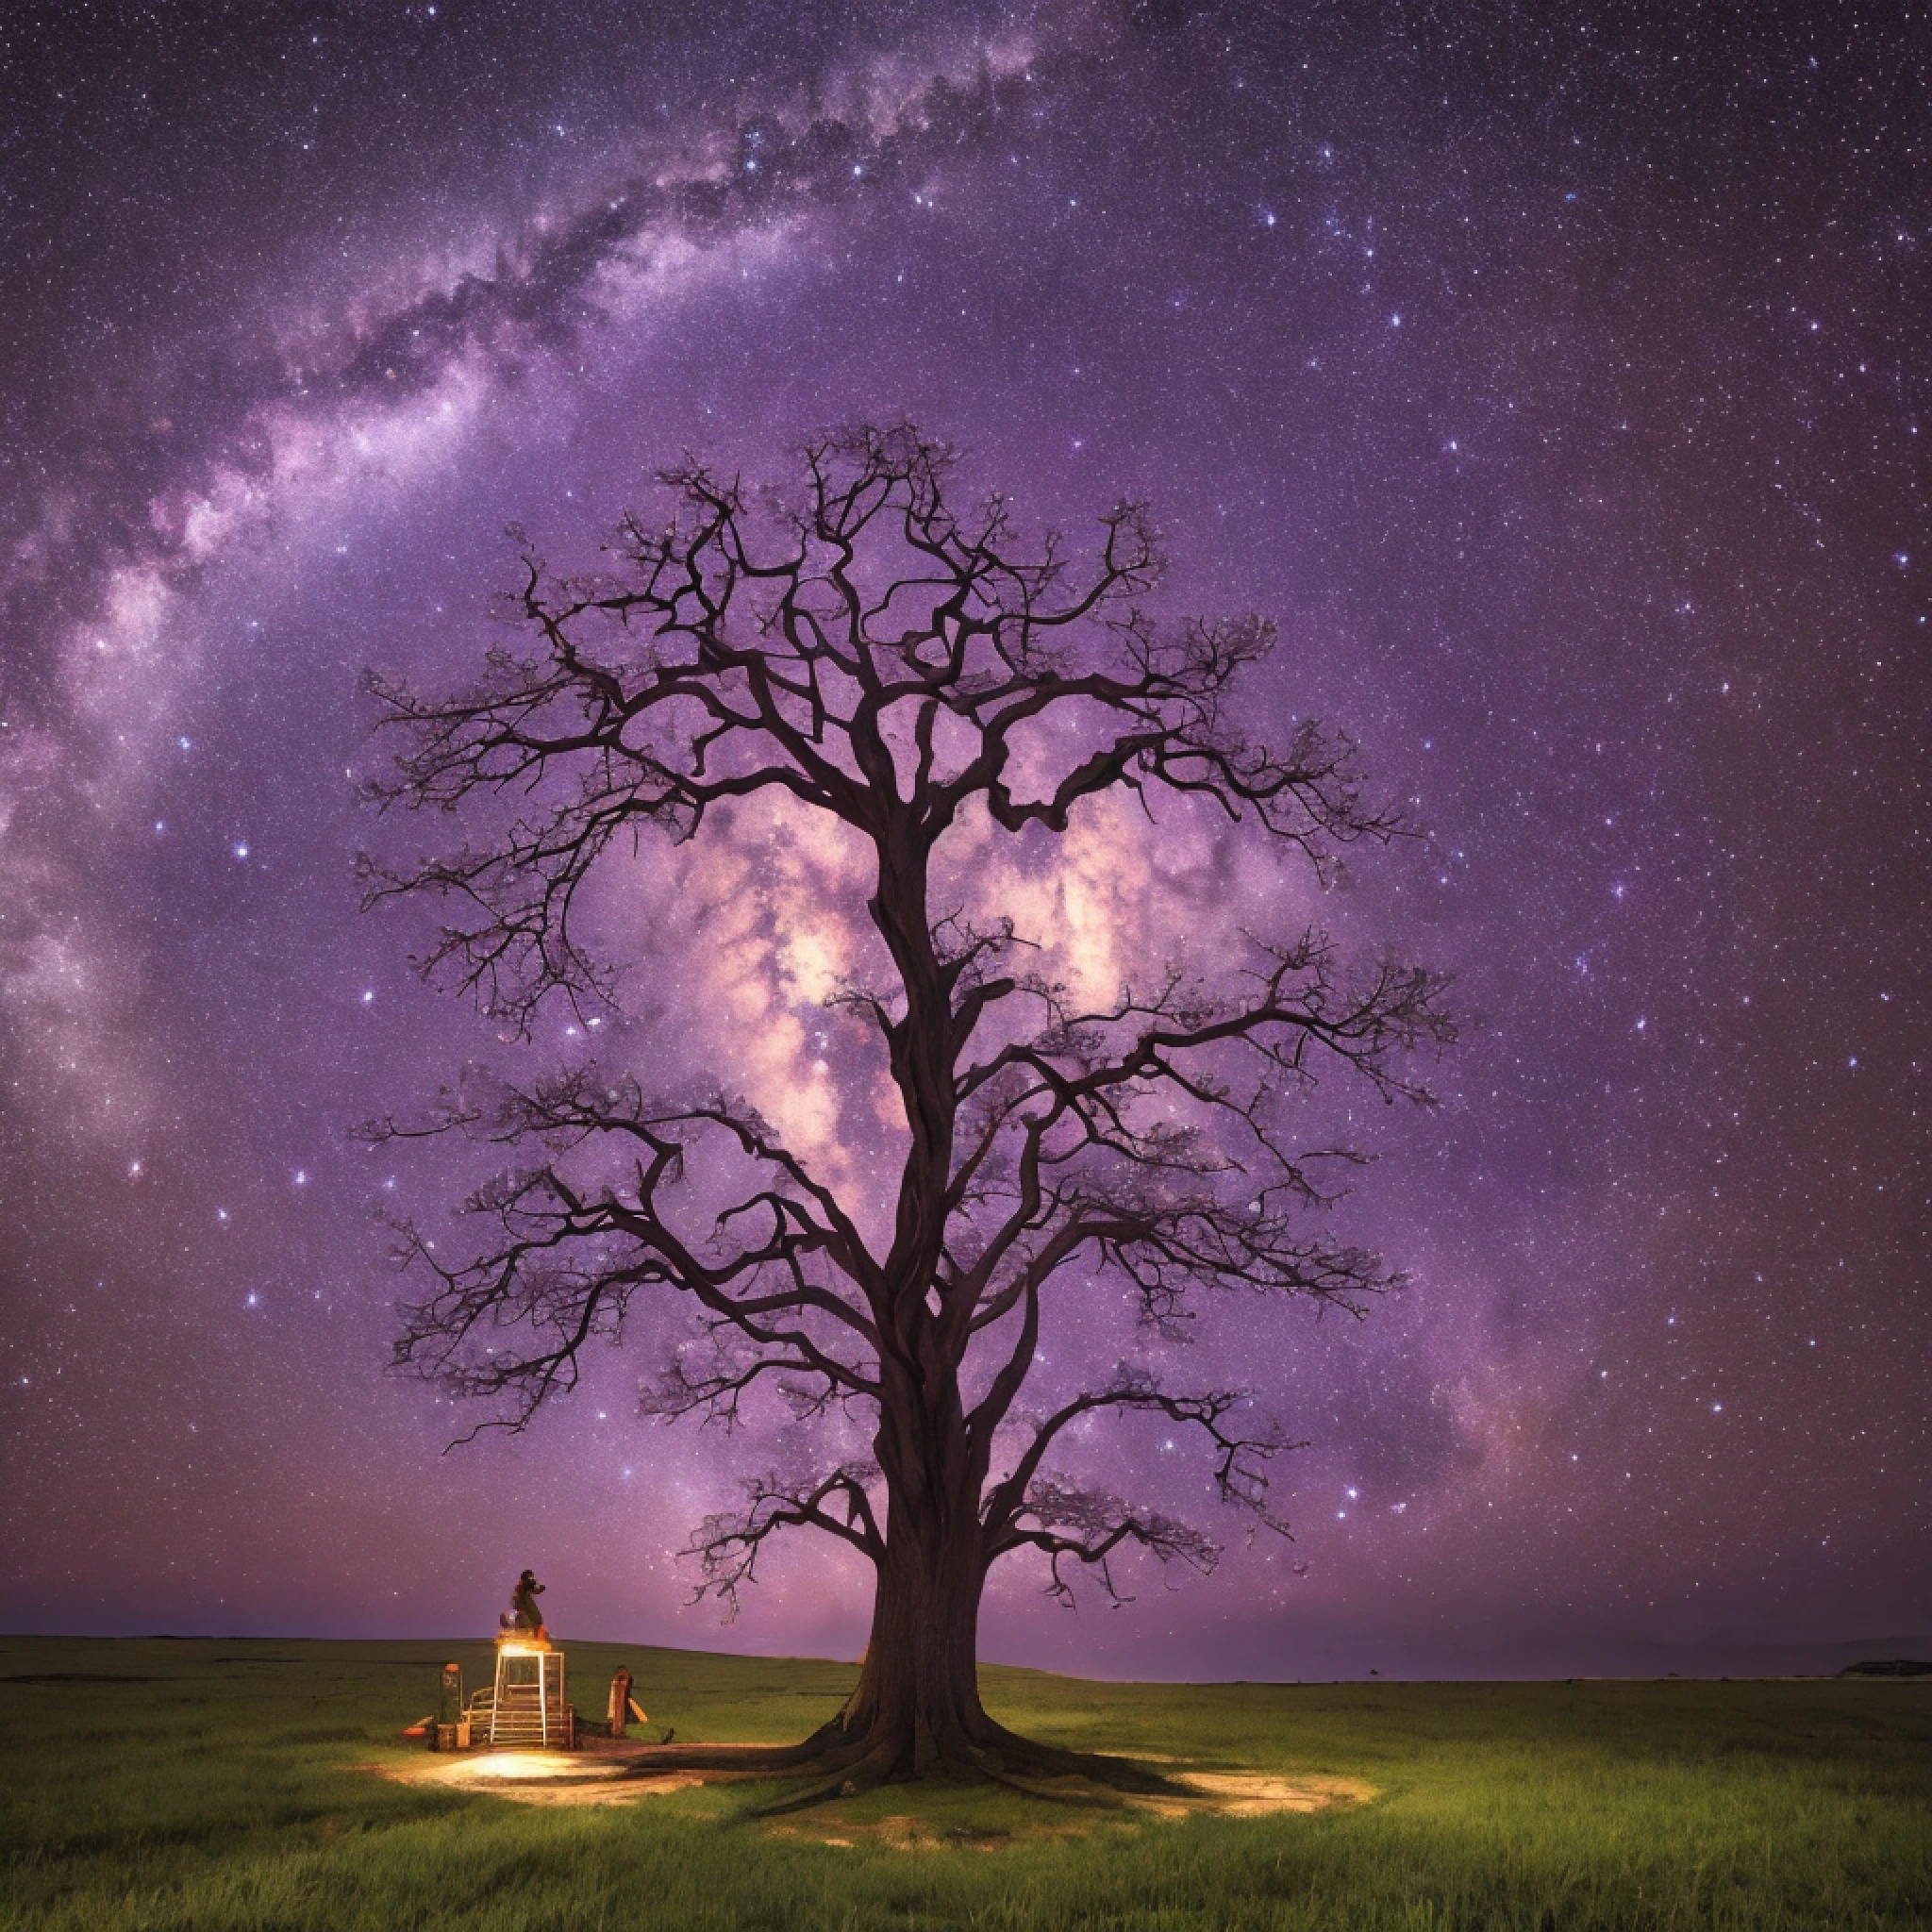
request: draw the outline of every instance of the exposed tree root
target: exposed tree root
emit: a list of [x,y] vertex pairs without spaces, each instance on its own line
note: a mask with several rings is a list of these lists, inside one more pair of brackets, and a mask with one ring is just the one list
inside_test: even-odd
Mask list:
[[1172,1781],[1136,1761],[1101,1754],[1071,1751],[1021,1737],[988,1720],[988,1737],[982,1749],[995,1757],[1001,1769],[1011,1776],[1080,1777],[1113,1791],[1152,1795],[1172,1791]]
[[[887,1785],[926,1781],[996,1784],[1046,1803],[1110,1807],[1129,1796],[1184,1796],[1171,1781],[1139,1763],[1097,1754],[1070,1751],[1023,1738],[988,1721],[979,1739],[949,1740],[948,1748],[920,1743],[897,1734],[853,1736],[833,1724],[794,1745],[668,1744],[648,1746],[629,1759],[623,1777],[645,1780],[670,1772],[724,1771],[744,1779],[778,1777],[803,1785],[751,1808],[749,1816],[783,1816]],[[1065,1789],[1067,1780],[1077,1780],[1081,1789]]]
[[[965,1775],[949,1766],[906,1781],[881,1780],[860,1789],[852,1778],[787,1780],[792,1788],[738,1817],[781,1836],[841,1846],[866,1841],[902,1850],[990,1849],[1024,1841],[1058,1841],[1158,1820],[1173,1821],[1206,1812],[1240,1819],[1351,1807],[1374,1798],[1375,1789],[1357,1779],[1330,1774],[1183,1771],[1159,1793],[1124,1791],[1082,1778],[1046,1787],[981,1763]],[[547,1807],[624,1806],[708,1785],[766,1781],[772,1773],[745,1770],[740,1762],[716,1773],[688,1769],[638,1774],[625,1757],[586,1768],[562,1754],[541,1753],[525,1770],[500,1762],[504,1754],[411,1758],[355,1767],[389,1778]],[[1019,1817],[992,1796],[1010,1790],[1039,1803]]]

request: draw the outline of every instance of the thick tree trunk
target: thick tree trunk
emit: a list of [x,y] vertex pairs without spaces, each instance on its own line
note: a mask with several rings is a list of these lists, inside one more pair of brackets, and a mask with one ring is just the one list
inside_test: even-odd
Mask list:
[[938,1767],[966,1768],[996,1734],[979,1701],[976,1662],[976,1623],[983,1574],[977,1523],[970,1507],[950,1521],[922,1521],[896,1506],[889,1519],[887,1552],[878,1571],[872,1632],[858,1686],[837,1720],[836,1730],[872,1775],[882,1779],[916,1775]]
[[[638,1754],[631,1770],[640,1776],[677,1767],[798,1775],[805,1784],[758,1808],[766,1813],[796,1810],[853,1790],[921,1777],[989,1779],[1050,1796],[1094,1798],[1115,1790],[1166,1790],[1163,1779],[1133,1763],[1046,1746],[1010,1732],[988,1715],[979,1698],[975,1630],[985,1572],[974,1490],[960,1485],[953,1507],[940,1507],[927,1491],[917,1507],[891,1478],[886,1553],[878,1567],[872,1633],[856,1689],[836,1716],[800,1744],[787,1747],[663,1745]],[[1030,1779],[1082,1780],[1043,1790]]]
[[975,1484],[967,1479],[938,1499],[926,1490],[917,1509],[893,1483],[886,1557],[879,1567],[872,1634],[858,1685],[838,1717],[799,1747],[793,1760],[799,1770],[823,1770],[832,1782],[776,1805],[777,1810],[808,1805],[836,1790],[926,1776],[1017,1780],[1076,1777],[1111,1790],[1162,1790],[1162,1780],[1126,1762],[1046,1746],[1008,1731],[987,1713],[980,1700],[976,1656],[977,1617],[986,1572]]

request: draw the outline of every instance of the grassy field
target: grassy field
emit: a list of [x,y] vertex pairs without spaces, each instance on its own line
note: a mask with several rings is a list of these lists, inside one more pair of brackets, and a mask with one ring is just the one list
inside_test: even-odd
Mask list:
[[[402,1784],[353,1767],[408,1762],[395,1731],[434,1706],[435,1665],[458,1655],[475,1681],[488,1648],[479,1644],[0,1639],[0,1840],[7,1855],[0,1923],[58,1932],[452,1928],[784,1927],[1179,1928],[1711,1927],[1932,1927],[1932,1682],[1115,1686],[989,1668],[987,1701],[1008,1724],[1069,1744],[1181,1757],[1202,1770],[1324,1774],[1365,1781],[1379,1794],[1365,1806],[1305,1815],[1160,1819],[1033,1805],[1008,1792],[902,1789],[848,1805],[856,1842],[835,1847],[741,1816],[762,1787],[712,1787],[596,1808],[537,1809],[496,1797]],[[637,1673],[639,1700],[684,1739],[753,1740],[803,1735],[851,1684],[850,1666],[573,1643],[576,1702],[589,1708],[620,1657]],[[867,1822],[914,1811],[929,1820],[943,1848],[900,1851],[863,1837]]]

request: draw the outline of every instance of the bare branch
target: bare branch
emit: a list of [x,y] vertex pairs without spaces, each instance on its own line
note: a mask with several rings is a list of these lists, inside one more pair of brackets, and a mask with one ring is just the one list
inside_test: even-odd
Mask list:
[[1088,1500],[1078,1519],[1053,1514],[1072,1492],[1062,1479],[1041,1475],[1043,1458],[1071,1424],[1101,1411],[1157,1413],[1205,1435],[1215,1456],[1214,1480],[1221,1500],[1249,1511],[1264,1525],[1286,1537],[1288,1526],[1268,1509],[1268,1463],[1276,1456],[1304,1444],[1288,1441],[1271,1424],[1243,1424],[1252,1400],[1239,1391],[1214,1391],[1191,1396],[1163,1390],[1148,1370],[1121,1364],[1103,1387],[1076,1395],[1032,1426],[1030,1437],[1012,1470],[992,1488],[984,1504],[983,1524],[989,1559],[1025,1541],[1043,1547],[1039,1537],[1048,1529],[1062,1537],[1076,1526],[1096,1561],[1126,1537],[1146,1540],[1125,1524],[1143,1516],[1095,1492],[1080,1491]]
[[1134,1600],[1117,1587],[1111,1558],[1125,1544],[1149,1551],[1163,1565],[1177,1559],[1200,1574],[1211,1574],[1221,1555],[1221,1547],[1198,1530],[1157,1511],[1135,1508],[1107,1491],[1043,1477],[1035,1484],[1024,1514],[1029,1521],[1009,1533],[1004,1548],[1034,1547],[1049,1557],[1047,1593],[1070,1609],[1075,1607],[1074,1590],[1061,1565],[1069,1558],[1093,1570],[1108,1601],[1118,1607]]
[[758,1559],[766,1542],[782,1529],[808,1526],[832,1535],[877,1563],[886,1549],[865,1487],[879,1474],[875,1466],[865,1462],[845,1462],[817,1478],[793,1479],[768,1473],[744,1484],[745,1505],[741,1510],[708,1515],[684,1554],[698,1559],[701,1580],[690,1600],[694,1604],[709,1594],[724,1606],[728,1619],[736,1619],[741,1585],[755,1581]]

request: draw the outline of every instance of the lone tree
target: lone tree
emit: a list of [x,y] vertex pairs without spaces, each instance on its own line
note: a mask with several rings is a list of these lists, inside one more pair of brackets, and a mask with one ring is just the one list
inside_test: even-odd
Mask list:
[[746,1102],[713,1092],[659,1094],[626,1074],[577,1063],[532,1083],[447,1091],[425,1121],[377,1124],[373,1137],[461,1133],[524,1158],[463,1204],[486,1233],[472,1259],[453,1261],[407,1225],[403,1252],[428,1280],[404,1315],[396,1359],[520,1427],[576,1380],[581,1355],[652,1298],[688,1297],[716,1347],[681,1356],[643,1398],[647,1412],[726,1419],[768,1377],[808,1414],[863,1417],[872,1453],[749,1483],[742,1508],[701,1525],[701,1587],[733,1603],[769,1538],[797,1525],[833,1536],[871,1559],[876,1577],[872,1636],[855,1694],[812,1738],[766,1760],[863,1784],[941,1769],[1005,1777],[1096,1766],[1015,1737],[986,1715],[976,1689],[975,1620],[989,1569],[1011,1551],[1044,1552],[1056,1594],[1084,1564],[1112,1592],[1109,1559],[1127,1546],[1207,1569],[1218,1552],[1202,1531],[1055,1473],[1055,1446],[1081,1418],[1151,1411],[1197,1434],[1224,1499],[1269,1520],[1267,1462],[1288,1445],[1232,1387],[1193,1387],[1145,1365],[1113,1367],[1044,1413],[1022,1409],[1048,1298],[1110,1278],[1136,1296],[1150,1359],[1167,1361],[1194,1304],[1218,1292],[1307,1298],[1351,1310],[1394,1279],[1374,1257],[1309,1228],[1339,1151],[1295,1152],[1288,1103],[1331,1068],[1388,1098],[1427,1099],[1403,1067],[1410,1048],[1449,1040],[1437,975],[1384,958],[1349,965],[1313,930],[1259,942],[1230,991],[1167,967],[1094,1011],[1031,969],[1011,923],[935,907],[935,851],[968,812],[1010,835],[1062,835],[1081,803],[1116,790],[1197,796],[1326,869],[1340,846],[1396,829],[1363,795],[1351,744],[1305,723],[1275,747],[1249,735],[1238,693],[1275,637],[1257,618],[1158,625],[1138,604],[1158,575],[1156,541],[1139,506],[1113,508],[1084,562],[1054,537],[1024,544],[1002,498],[954,507],[952,451],[902,425],[826,435],[804,446],[796,497],[769,503],[693,463],[662,475],[676,506],[668,523],[623,522],[608,575],[558,580],[526,551],[511,610],[524,644],[492,651],[475,686],[440,698],[381,675],[371,686],[404,746],[375,800],[459,815],[471,842],[399,871],[364,860],[371,899],[427,893],[446,909],[423,965],[524,1031],[543,1000],[608,1001],[613,980],[580,938],[588,887],[644,825],[692,840],[716,804],[778,789],[870,844],[878,971],[831,999],[876,1035],[904,1111],[890,1225],[870,1226]]

